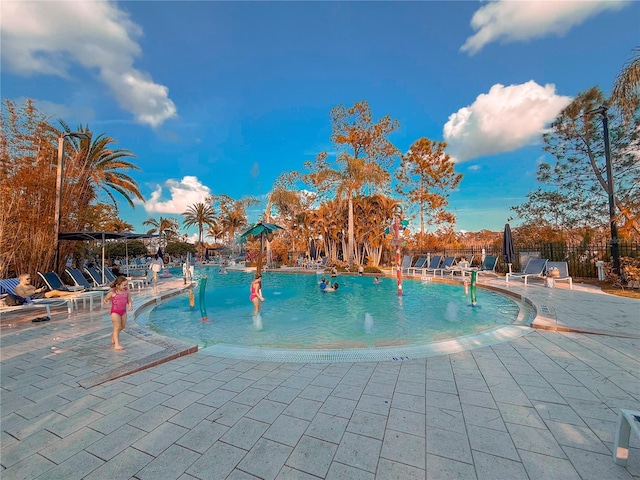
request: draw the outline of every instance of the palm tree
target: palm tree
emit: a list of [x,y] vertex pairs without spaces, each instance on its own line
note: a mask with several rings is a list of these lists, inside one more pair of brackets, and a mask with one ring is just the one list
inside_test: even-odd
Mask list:
[[630,118],[634,111],[638,108],[639,102],[639,97],[638,93],[640,86],[640,46],[633,50],[635,57],[629,62],[625,66],[616,79],[612,91],[611,99],[613,103],[619,106],[626,118]]
[[[125,171],[141,169],[126,159],[136,157],[130,150],[120,149],[112,149],[110,145],[117,141],[102,134],[93,136],[89,128],[80,126],[76,132],[87,134],[91,139],[90,143],[73,137],[68,137],[64,147],[71,150],[67,157],[68,161],[65,167],[65,177],[70,185],[65,185],[65,190],[70,187],[74,196],[87,204],[98,196],[99,191],[103,191],[110,199],[113,204],[117,204],[114,194],[116,192],[122,196],[133,209],[134,207],[133,198],[144,200],[135,181]],[[70,133],[72,129],[65,123],[60,121],[64,133]]]
[[142,223],[144,225],[148,225],[152,227],[146,232],[149,234],[154,234],[156,233],[161,236],[164,234],[165,238],[165,245],[167,240],[172,237],[177,237],[179,234],[179,224],[177,220],[173,218],[165,218],[161,216],[158,220],[150,218]]
[[235,234],[237,230],[247,225],[246,213],[242,210],[234,209],[223,213],[219,219],[223,227],[228,239],[229,243],[233,242],[235,238]]
[[119,233],[132,232],[134,228],[133,225],[119,218],[116,218],[104,224],[105,231],[111,231]]
[[200,202],[188,207],[186,211],[181,214],[184,216],[183,224],[186,228],[197,224],[198,230],[198,242],[202,249],[204,247],[203,240],[203,234],[204,226],[214,227],[216,224],[216,217],[213,208],[208,204]]

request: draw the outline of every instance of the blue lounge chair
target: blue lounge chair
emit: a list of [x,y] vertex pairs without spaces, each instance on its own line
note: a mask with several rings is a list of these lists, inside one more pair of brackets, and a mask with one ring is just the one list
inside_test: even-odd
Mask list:
[[71,296],[66,296],[65,299],[71,300],[76,308],[78,307],[77,300],[83,300],[83,306],[87,305],[85,300],[89,300],[89,306],[90,310],[93,310],[93,302],[95,297],[100,297],[100,306],[103,307],[103,303],[105,291],[101,290],[87,291],[80,291],[75,287],[70,288],[69,286],[65,285],[59,276],[56,272],[51,271],[44,274],[38,271],[38,275],[42,278],[50,290],[57,290],[65,292],[72,292],[76,291],[78,292]]
[[525,285],[527,285],[528,278],[531,277],[543,278],[548,259],[531,258],[522,272],[508,273],[506,275],[506,282],[508,283],[511,278],[523,279]]
[[425,265],[427,260],[427,257],[419,257],[413,266],[406,267],[403,267],[402,271],[408,275],[411,275],[410,271],[414,271],[414,273],[416,269],[420,269],[424,268]]
[[108,287],[110,283],[106,276],[106,269],[105,274],[104,280],[101,271],[94,266],[92,267],[85,267],[84,269],[87,273],[93,282],[95,286],[100,287]]
[[479,269],[476,270],[478,274],[490,274],[497,275],[495,271],[498,261],[499,256],[486,255]]
[[434,271],[439,268],[440,264],[442,260],[442,256],[438,255],[432,257],[427,267],[422,268],[418,269],[412,269],[415,276],[419,272],[421,276],[425,276],[428,273],[433,273],[435,277]]
[[435,276],[438,271],[442,277],[445,271],[449,271],[454,264],[455,262],[455,256],[447,256],[443,260],[441,265],[433,270],[433,275]]
[[[449,269],[445,270],[453,277],[455,273],[459,273],[463,278],[467,274],[465,273],[470,272],[474,269],[471,265],[475,255],[471,255],[470,259],[463,262],[454,263]],[[465,258],[464,256],[460,258]]]
[[[97,287],[109,287],[116,277],[110,269],[106,268],[103,270],[96,267],[88,267],[84,269]],[[126,277],[130,288],[136,287],[139,289],[144,287],[148,282],[144,278],[135,279],[131,277]],[[104,283],[103,280],[103,272],[104,274]]]
[[97,287],[91,284],[85,277],[79,269],[75,268],[66,268],[66,271],[69,276],[74,282],[76,286],[82,288],[86,290],[104,290],[102,291],[109,290],[105,287]]
[[[51,318],[51,307],[67,305],[68,313],[71,313],[72,309],[72,303],[60,298],[41,299],[33,299],[30,303],[17,306],[0,307],[0,319],[3,313],[7,313],[15,311],[36,308],[45,308],[48,317]],[[19,278],[12,278],[0,280],[0,297],[8,294],[15,295],[15,289],[19,284]]]

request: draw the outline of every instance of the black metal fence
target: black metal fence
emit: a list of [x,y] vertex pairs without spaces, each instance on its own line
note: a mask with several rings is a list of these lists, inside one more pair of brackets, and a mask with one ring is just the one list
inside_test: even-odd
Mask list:
[[[529,258],[545,258],[551,261],[567,261],[569,269],[569,274],[574,277],[591,278],[597,278],[596,262],[601,260],[607,262],[612,261],[610,243],[592,244],[587,246],[583,245],[569,245],[562,243],[543,243],[545,244],[516,245],[516,256],[515,261],[512,265],[512,271],[522,271]],[[439,251],[421,252],[423,251],[404,252],[415,256],[413,257],[431,255],[454,256],[458,259],[464,255],[469,261],[473,257],[472,265],[481,265],[483,255],[498,255],[499,259],[496,271],[500,273],[508,272],[508,266],[504,262],[501,252],[501,246],[489,245],[484,247],[456,248],[446,248]],[[618,249],[620,257],[640,258],[640,242],[619,242]]]

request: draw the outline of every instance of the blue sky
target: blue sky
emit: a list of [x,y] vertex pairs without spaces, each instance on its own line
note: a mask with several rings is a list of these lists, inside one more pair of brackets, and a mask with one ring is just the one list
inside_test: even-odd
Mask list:
[[[460,186],[450,197],[451,210],[457,214],[456,230],[501,230],[510,214],[509,207],[523,202],[528,191],[536,188],[535,174],[538,163],[545,158],[539,137],[570,99],[592,86],[600,86],[606,93],[640,41],[640,2],[621,1],[369,2],[105,2],[101,1],[29,2],[5,0],[0,4],[1,76],[2,97],[20,102],[29,97],[55,122],[59,117],[72,126],[84,125],[118,140],[118,147],[133,151],[141,171],[132,173],[146,201],[131,209],[120,201],[121,217],[142,231],[145,218],[177,215],[210,194],[266,196],[280,172],[300,169],[320,151],[331,151],[329,112],[335,105],[367,100],[376,119],[388,114],[399,121],[402,128],[389,137],[403,153],[420,137],[447,142],[458,172],[465,174]],[[255,221],[261,207],[249,213]]]

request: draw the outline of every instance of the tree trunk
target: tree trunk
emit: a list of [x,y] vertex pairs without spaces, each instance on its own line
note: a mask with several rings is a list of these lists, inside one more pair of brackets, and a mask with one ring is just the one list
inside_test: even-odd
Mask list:
[[350,267],[353,265],[354,245],[354,226],[353,203],[353,193],[349,191],[348,206],[348,236],[347,257],[346,261]]

